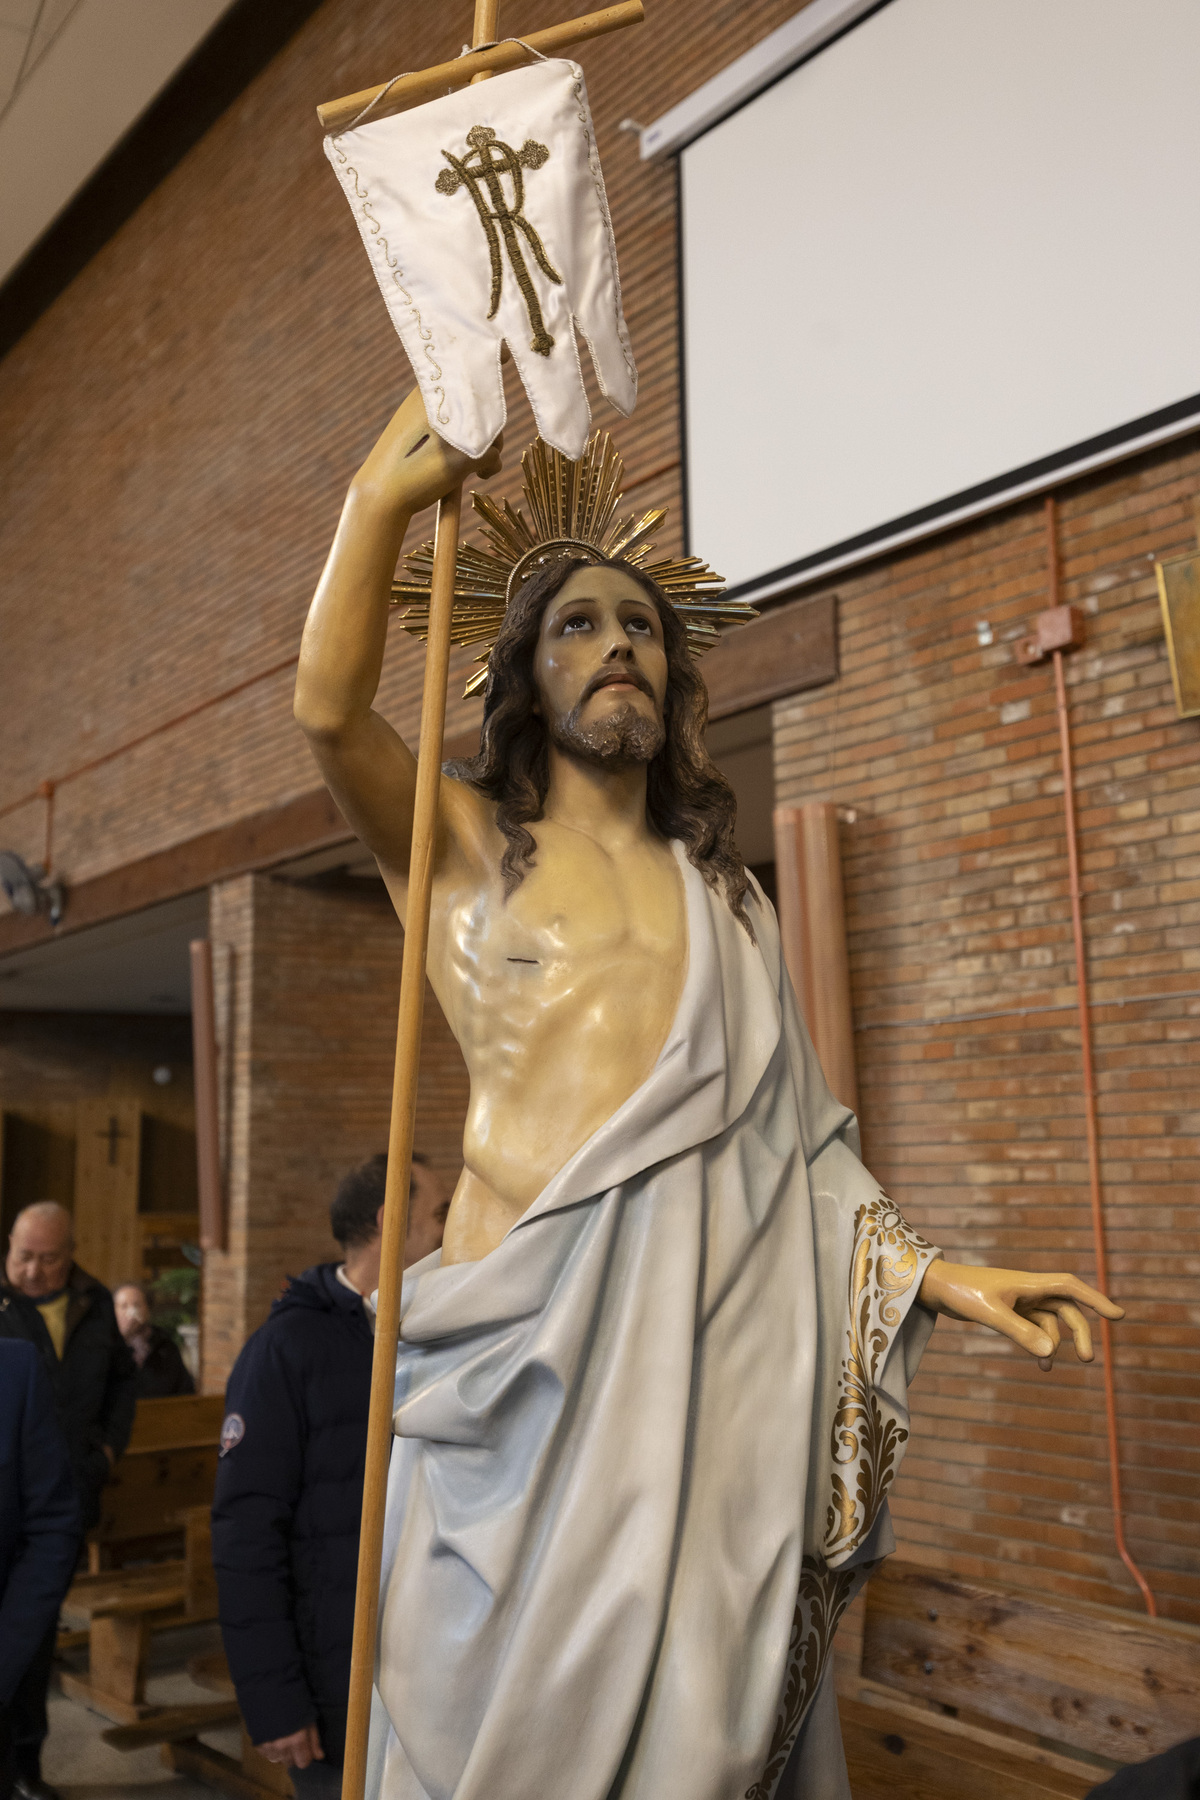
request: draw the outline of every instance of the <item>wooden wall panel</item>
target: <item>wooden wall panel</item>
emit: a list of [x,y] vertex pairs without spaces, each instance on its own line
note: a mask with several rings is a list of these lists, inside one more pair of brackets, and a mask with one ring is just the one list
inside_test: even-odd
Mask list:
[[826,685],[837,678],[836,595],[831,593],[770,608],[759,620],[730,634],[704,658],[702,667],[709,694],[709,717],[714,721],[799,692]]
[[92,1100],[79,1103],[77,1116],[74,1217],[77,1261],[84,1269],[111,1288],[126,1279],[139,1279],[141,1271],[141,1244],[138,1209],[142,1132],[141,1110],[136,1103]]
[[61,1104],[40,1107],[7,1110],[0,1114],[0,1239],[4,1244],[18,1211],[39,1199],[54,1199],[71,1210],[74,1202],[75,1162],[75,1119],[73,1106]]
[[[134,1205],[144,1220],[158,1210],[159,1225],[179,1239],[179,1216],[194,1213],[194,1153],[190,1154],[194,1120],[189,1020],[166,1016],[0,1012],[0,1107],[6,1118],[6,1153],[0,1160],[0,1231],[5,1237],[16,1209],[44,1197],[74,1208],[79,1104],[88,1105],[87,1131],[105,1131],[111,1113],[119,1114],[119,1129],[126,1130],[130,1108],[140,1113],[142,1139],[150,1144],[150,1156],[138,1158]],[[131,1259],[117,1270],[116,1279],[136,1278],[141,1263],[138,1238],[123,1239]],[[166,1248],[150,1259],[171,1266],[183,1258]],[[165,1066],[172,1078],[164,1084],[153,1079]],[[98,1144],[85,1146],[85,1159]]]

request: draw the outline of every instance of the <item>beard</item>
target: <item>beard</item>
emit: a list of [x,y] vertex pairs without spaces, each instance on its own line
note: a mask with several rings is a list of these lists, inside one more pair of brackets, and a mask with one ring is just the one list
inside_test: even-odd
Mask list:
[[616,771],[651,762],[665,745],[665,728],[660,720],[646,718],[629,703],[624,703],[602,720],[586,727],[579,722],[585,700],[580,701],[568,714],[556,716],[550,721],[549,736],[558,749],[591,764]]

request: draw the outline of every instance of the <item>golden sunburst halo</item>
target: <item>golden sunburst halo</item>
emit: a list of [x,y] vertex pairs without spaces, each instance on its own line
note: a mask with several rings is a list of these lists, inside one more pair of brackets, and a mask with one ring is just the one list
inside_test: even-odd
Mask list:
[[[489,657],[508,605],[523,580],[555,558],[573,555],[621,560],[639,569],[661,588],[684,620],[692,653],[698,656],[718,642],[722,627],[750,622],[759,615],[748,603],[721,599],[726,582],[699,557],[670,557],[651,562],[654,546],[649,540],[667,516],[664,508],[618,518],[624,463],[607,433],[596,433],[579,461],[572,461],[537,438],[522,456],[523,497],[529,513],[476,492],[471,496],[489,549],[460,543],[457,555],[451,641],[459,645],[481,645],[477,668],[466,684],[465,697],[479,692],[486,683]],[[427,639],[434,547],[431,540],[406,557],[406,575],[392,583],[392,606],[403,607],[402,628],[421,639]]]

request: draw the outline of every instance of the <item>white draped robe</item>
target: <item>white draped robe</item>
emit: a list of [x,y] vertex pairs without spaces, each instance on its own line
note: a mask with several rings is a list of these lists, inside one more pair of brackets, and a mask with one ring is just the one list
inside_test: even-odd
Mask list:
[[409,1273],[398,1367],[377,1673],[385,1747],[381,1800],[770,1800],[775,1794],[848,1795],[826,1672],[834,1625],[868,1565],[893,1547],[884,1499],[907,1436],[907,1388],[934,1321],[914,1300],[933,1250],[912,1232],[858,1159],[854,1117],[831,1097],[797,1009],[769,903],[749,898],[756,944],[676,847],[688,899],[689,965],[677,1015],[651,1075],[552,1180],[498,1247],[480,1262],[440,1268],[435,1255]]

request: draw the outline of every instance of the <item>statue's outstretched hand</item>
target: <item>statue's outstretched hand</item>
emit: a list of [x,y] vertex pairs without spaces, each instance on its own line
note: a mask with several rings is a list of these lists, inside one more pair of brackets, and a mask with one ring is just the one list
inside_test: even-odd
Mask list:
[[1051,1368],[1065,1328],[1081,1361],[1090,1362],[1094,1355],[1090,1325],[1080,1308],[1084,1306],[1112,1321],[1124,1318],[1123,1309],[1072,1274],[1046,1274],[952,1264],[939,1257],[927,1267],[919,1295],[920,1302],[931,1310],[961,1320],[984,1324],[1006,1336],[1037,1359],[1043,1371]]

